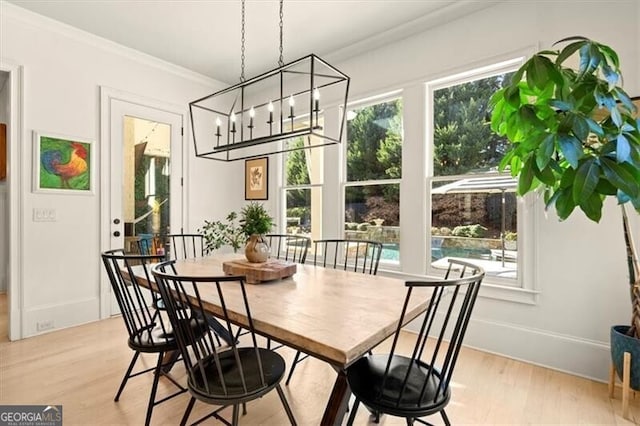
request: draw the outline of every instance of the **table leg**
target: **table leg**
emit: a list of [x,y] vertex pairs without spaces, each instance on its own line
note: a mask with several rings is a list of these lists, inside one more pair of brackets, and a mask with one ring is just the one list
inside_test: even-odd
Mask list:
[[337,426],[341,424],[346,413],[349,399],[351,393],[348,385],[346,373],[344,370],[338,370],[338,374],[323,416],[321,423],[322,426]]

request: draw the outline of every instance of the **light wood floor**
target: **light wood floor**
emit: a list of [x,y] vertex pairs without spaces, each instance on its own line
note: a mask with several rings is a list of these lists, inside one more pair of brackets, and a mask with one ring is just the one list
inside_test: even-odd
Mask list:
[[8,310],[7,293],[0,293],[0,342],[8,342]]
[[[126,343],[126,335],[121,318],[114,318],[14,342],[0,342],[0,404],[62,404],[65,425],[113,424],[134,425],[143,424],[147,400],[152,378],[149,374],[131,379],[118,403],[113,402],[113,397],[132,354]],[[447,409],[448,415],[454,425],[467,424],[596,424],[629,425],[621,416],[620,389],[615,400],[608,399],[607,385],[466,348],[462,353],[454,377],[452,400]],[[309,359],[298,366],[290,387],[283,386],[299,425],[318,425],[336,374],[328,365],[313,359]],[[263,398],[248,404],[249,413],[239,421],[245,425],[287,425],[287,419],[276,393],[272,392]],[[189,398],[187,393],[155,407],[152,424],[178,424]],[[640,400],[631,400],[631,415],[636,421],[640,421]],[[197,402],[191,421],[208,412],[209,406]],[[373,424],[366,410],[361,408],[355,424]],[[405,425],[400,419],[383,416],[380,423],[384,425]],[[172,390],[165,378],[161,380],[159,393]],[[289,363],[294,353],[290,349],[279,349]],[[174,368],[176,375],[185,380],[183,367]],[[441,425],[441,418],[434,416],[430,421]],[[147,356],[145,363],[150,366],[154,361]]]

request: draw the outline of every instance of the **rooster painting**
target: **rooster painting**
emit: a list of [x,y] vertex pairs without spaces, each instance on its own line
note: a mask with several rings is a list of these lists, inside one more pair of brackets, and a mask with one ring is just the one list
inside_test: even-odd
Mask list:
[[90,190],[89,155],[90,143],[77,142],[63,139],[59,139],[48,137],[40,137],[40,178],[39,180],[40,188],[55,189]]

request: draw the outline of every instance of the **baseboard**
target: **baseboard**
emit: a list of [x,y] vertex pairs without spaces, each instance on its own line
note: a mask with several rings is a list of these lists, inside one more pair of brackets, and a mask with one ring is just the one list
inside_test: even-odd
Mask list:
[[23,334],[23,338],[29,337],[81,324],[99,320],[99,307],[100,301],[98,297],[94,298],[71,301],[64,304],[41,306],[24,310]]
[[471,319],[467,333],[464,340],[464,345],[471,348],[525,362],[601,382],[607,382],[610,362],[610,350],[608,342],[602,342],[554,333],[549,331],[529,328],[517,325],[480,319]]

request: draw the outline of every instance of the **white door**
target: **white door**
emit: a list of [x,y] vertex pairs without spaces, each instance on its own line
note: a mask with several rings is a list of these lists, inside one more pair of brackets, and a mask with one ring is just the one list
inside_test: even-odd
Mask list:
[[[108,203],[108,208],[103,208],[103,214],[108,211],[109,215],[103,222],[103,232],[108,232],[106,249],[124,248],[128,252],[137,252],[141,249],[139,241],[144,239],[142,248],[156,254],[162,253],[165,236],[170,233],[180,233],[183,226],[182,148],[183,118],[182,114],[110,96],[108,103],[109,112],[108,157],[104,171],[103,189],[109,192],[102,199]],[[115,298],[111,295],[109,314],[118,314],[119,310]]]

